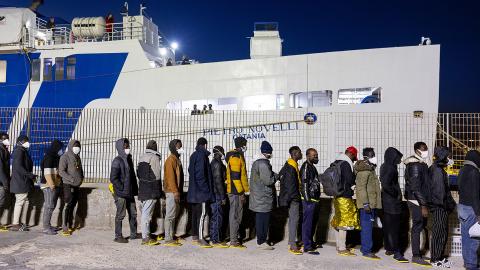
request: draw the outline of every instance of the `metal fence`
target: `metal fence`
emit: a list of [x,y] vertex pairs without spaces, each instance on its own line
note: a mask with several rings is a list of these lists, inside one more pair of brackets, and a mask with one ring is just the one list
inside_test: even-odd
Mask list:
[[[216,145],[222,145],[227,151],[233,148],[233,139],[238,136],[244,136],[249,140],[246,158],[249,167],[260,154],[259,149],[261,141],[268,140],[274,148],[272,163],[274,170],[278,171],[289,157],[288,150],[292,145],[297,145],[303,150],[312,147],[319,151],[318,171],[324,171],[341,151],[352,144],[360,150],[365,147],[374,147],[381,164],[385,149],[390,146],[396,147],[407,157],[413,153],[413,144],[417,141],[425,141],[432,150],[434,145],[451,146],[457,169],[461,166],[466,150],[480,147],[480,114],[430,114],[416,115],[404,113],[328,113],[310,110],[318,118],[314,124],[308,124],[303,120],[307,110],[281,111],[216,111],[212,114],[192,115],[187,111],[159,110],[95,109],[64,109],[36,108],[30,109],[0,108],[0,130],[7,130],[13,140],[20,134],[27,134],[32,142],[30,151],[38,173],[40,161],[47,147],[53,139],[58,139],[66,143],[72,138],[80,140],[82,144],[81,155],[87,182],[108,182],[111,160],[116,156],[114,142],[120,138],[130,138],[134,162],[143,153],[148,140],[156,140],[164,161],[169,155],[168,145],[171,140],[177,138],[183,141],[185,155],[181,157],[185,169],[186,179],[188,179],[188,158],[193,151],[199,137],[207,137],[209,150]],[[403,175],[402,165],[399,174]]]

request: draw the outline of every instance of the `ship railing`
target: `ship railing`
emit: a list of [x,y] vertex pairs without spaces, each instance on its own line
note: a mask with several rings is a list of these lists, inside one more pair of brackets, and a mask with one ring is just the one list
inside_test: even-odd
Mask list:
[[69,25],[59,25],[53,28],[49,28],[37,29],[35,37],[37,41],[37,46],[47,45],[51,45],[68,44],[73,42]]
[[113,23],[110,27],[106,25],[106,31],[101,41],[131,40],[145,40],[146,36],[146,32],[143,26],[136,22],[130,22],[125,24],[123,23]]

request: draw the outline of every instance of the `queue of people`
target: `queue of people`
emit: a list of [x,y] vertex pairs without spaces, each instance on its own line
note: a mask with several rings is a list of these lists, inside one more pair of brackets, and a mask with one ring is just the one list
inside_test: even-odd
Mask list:
[[[398,167],[404,155],[394,147],[387,148],[377,176],[376,170],[378,161],[375,149],[370,147],[364,148],[360,155],[354,146],[348,147],[322,174],[317,171],[318,151],[312,147],[305,151],[306,160],[299,166],[304,154],[298,146],[289,147],[289,157],[279,172],[274,172],[270,162],[275,148],[265,140],[259,147],[259,156],[251,165],[249,178],[245,157],[248,141],[242,137],[235,138],[233,150],[226,152],[221,145],[213,146],[211,162],[207,138],[198,139],[188,164],[189,180],[187,195],[183,197],[184,169],[180,157],[184,153],[182,141],[176,138],[169,143],[170,154],[163,165],[156,141],[149,141],[136,166],[132,158],[130,141],[126,138],[119,139],[115,145],[118,154],[111,163],[110,187],[116,207],[114,241],[118,243],[128,243],[128,239],[142,239],[142,245],[156,246],[164,239],[163,246],[178,247],[183,244],[175,235],[175,223],[184,197],[190,208],[192,244],[205,248],[232,248],[245,249],[240,232],[247,200],[249,210],[254,213],[257,247],[262,250],[275,250],[269,238],[272,211],[282,211],[288,215],[288,251],[295,255],[319,255],[318,246],[313,239],[316,226],[315,216],[320,202],[322,186],[325,194],[333,197],[334,213],[331,223],[336,232],[336,249],[340,256],[356,256],[354,250],[346,244],[348,231],[360,230],[361,245],[360,252],[362,257],[373,260],[381,260],[373,251],[373,228],[381,216],[385,253],[400,263],[411,263],[422,266],[450,268],[451,264],[444,255],[448,234],[448,216],[457,208],[462,230],[463,257],[466,269],[478,269],[479,238],[470,231],[480,220],[480,153],[475,150],[468,151],[458,177],[459,191],[459,206],[451,195],[446,167],[453,164],[447,147],[436,147],[433,154],[433,165],[427,166],[430,151],[424,142],[416,142],[413,147],[414,153],[403,161],[405,165],[405,194],[400,189]],[[80,156],[81,146],[78,140],[70,141],[64,154],[62,141],[53,140],[41,163],[41,180],[44,197],[43,230],[46,235],[55,235],[60,229],[63,236],[70,236],[74,230],[73,217],[84,175]],[[7,195],[14,194],[15,200],[13,219],[9,231],[25,231],[29,229],[21,221],[21,212],[38,176],[33,173],[33,163],[28,150],[30,145],[28,136],[19,136],[13,152],[12,167],[8,147],[10,143],[8,134],[0,132],[0,218],[2,217]],[[410,261],[403,254],[400,223],[403,199],[407,201],[412,223],[410,238],[412,257]],[[164,237],[151,235],[150,226],[155,206],[162,197],[165,201]],[[431,258],[427,260],[420,245],[420,237],[430,216],[433,222],[430,244]],[[61,193],[65,202],[62,229],[52,227],[50,221]],[[137,210],[136,197],[141,203],[141,234],[137,233]],[[122,222],[128,216],[130,230],[129,238],[123,237]],[[227,218],[229,235],[225,234],[224,225]],[[7,226],[0,226],[0,230],[7,231]],[[276,189],[278,181],[280,189],[278,194]]]

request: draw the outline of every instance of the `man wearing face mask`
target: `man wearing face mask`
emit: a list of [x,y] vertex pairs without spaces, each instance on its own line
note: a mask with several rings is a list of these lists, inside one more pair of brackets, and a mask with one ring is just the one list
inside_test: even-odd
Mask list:
[[44,198],[43,225],[43,232],[48,235],[57,235],[57,229],[51,226],[51,220],[52,214],[55,208],[61,191],[60,187],[61,183],[61,178],[58,172],[59,163],[60,157],[63,153],[63,143],[58,140],[53,140],[50,146],[47,150],[41,162],[42,177],[41,178],[42,185],[41,189],[43,190]]
[[448,219],[449,215],[456,207],[456,203],[451,195],[448,176],[445,170],[447,166],[453,165],[453,160],[449,159],[450,152],[447,147],[436,147],[434,153],[434,163],[429,167],[430,181],[429,187],[430,195],[430,210],[432,214],[432,228],[431,247],[431,258],[430,263],[435,267],[450,268],[451,264],[445,256],[444,258],[444,252],[448,237]]
[[175,233],[175,220],[177,215],[182,194],[183,194],[184,176],[183,168],[180,157],[184,152],[182,146],[182,141],[175,139],[169,143],[170,156],[166,160],[164,166],[164,189],[166,200],[166,210],[164,226],[165,230],[165,246],[177,247],[183,245],[174,239]]
[[33,174],[33,163],[28,150],[30,146],[29,139],[27,136],[22,135],[18,137],[16,146],[13,153],[11,187],[10,191],[15,195],[15,202],[13,220],[13,225],[9,230],[16,231],[28,231],[28,230],[25,224],[20,223],[21,215],[25,202],[28,200],[28,193],[33,190],[35,180],[37,176]]
[[123,237],[122,232],[122,222],[128,212],[130,231],[130,240],[134,240],[140,238],[137,232],[137,212],[135,198],[138,194],[138,189],[136,176],[132,158],[130,154],[130,143],[127,138],[118,139],[115,145],[118,153],[118,156],[113,160],[111,168],[110,181],[112,183],[115,203],[116,207],[115,226],[115,235],[114,242],[121,243],[128,243],[128,240]]
[[226,154],[227,170],[226,175],[227,173],[227,192],[230,204],[229,216],[230,242],[230,247],[243,249],[246,248],[239,240],[239,228],[242,221],[243,211],[243,206],[246,200],[245,193],[249,192],[249,186],[247,176],[246,164],[244,154],[247,149],[247,140],[242,137],[237,137],[234,139],[235,149]]
[[251,170],[250,185],[249,208],[251,211],[255,212],[255,223],[257,239],[257,245],[259,249],[266,250],[272,250],[275,249],[267,243],[267,239],[270,222],[270,216],[273,208],[275,195],[275,183],[279,176],[273,172],[270,160],[272,156],[273,149],[269,142],[263,141],[261,145],[261,155],[252,165]]
[[363,160],[360,160],[355,164],[354,169],[356,173],[356,203],[360,213],[361,237],[361,251],[364,258],[375,260],[380,260],[380,258],[373,253],[372,254],[373,240],[372,236],[373,228],[373,223],[376,217],[377,211],[382,208],[381,197],[381,193],[379,181],[375,171],[377,161],[374,150],[373,148],[363,148]]
[[227,244],[223,242],[223,236],[221,235],[223,222],[223,209],[226,204],[226,189],[225,185],[226,175],[226,167],[223,162],[225,153],[223,146],[214,146],[213,151],[214,157],[211,163],[212,172],[214,185],[215,201],[211,204],[212,216],[210,222],[210,236],[213,247],[224,248],[228,248]]
[[[9,137],[8,133],[0,132],[0,222],[2,218],[3,213],[7,205],[6,206],[7,199],[9,192],[10,181],[11,177],[10,172],[10,153],[8,149],[10,145]],[[7,231],[7,227],[0,224],[0,231]]]
[[81,160],[79,155],[81,148],[80,142],[77,140],[71,140],[67,147],[67,152],[60,157],[58,173],[62,177],[63,187],[63,193],[65,205],[63,215],[62,236],[70,236],[73,231],[73,225],[74,210],[78,200],[80,186],[83,182],[84,178],[84,174]]
[[302,197],[303,214],[302,229],[302,239],[304,246],[304,252],[308,254],[315,255],[319,254],[316,250],[315,244],[313,241],[314,227],[314,217],[320,198],[320,183],[317,170],[315,166],[319,162],[317,149],[309,148],[306,152],[307,161],[302,164],[300,171],[301,181],[301,187],[300,189]]
[[412,259],[412,263],[422,266],[431,266],[429,262],[425,261],[422,257],[420,246],[420,234],[426,229],[428,214],[428,197],[429,192],[428,187],[429,179],[428,166],[426,162],[429,155],[427,145],[423,142],[416,142],[414,145],[415,154],[407,158],[404,162],[406,166],[405,173],[405,198],[407,199],[411,217],[412,217],[411,242],[413,258]]
[[400,244],[400,222],[402,215],[402,195],[399,183],[398,165],[400,164],[403,154],[395,148],[390,147],[385,151],[384,158],[384,162],[380,168],[381,192],[383,212],[383,227],[386,255],[393,255],[394,260],[400,263],[408,263],[408,260],[404,258]]

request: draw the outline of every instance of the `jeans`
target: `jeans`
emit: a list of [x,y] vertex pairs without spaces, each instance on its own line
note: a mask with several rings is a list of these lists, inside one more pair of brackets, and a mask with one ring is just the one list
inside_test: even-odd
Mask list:
[[408,202],[408,206],[410,210],[410,214],[412,219],[411,240],[412,253],[413,257],[421,257],[420,244],[420,237],[421,233],[425,230],[427,223],[427,218],[424,218],[422,215],[421,207],[410,202]]
[[477,218],[474,211],[472,207],[460,204],[458,204],[457,207],[458,215],[460,222],[461,226],[462,246],[462,255],[464,262],[464,267],[469,270],[479,270],[478,259],[478,254],[480,243],[480,239],[476,238],[471,238],[468,231],[477,221]]
[[192,239],[195,240],[203,240],[204,238],[204,229],[205,219],[207,215],[207,203],[203,202],[205,203],[193,203],[191,204],[192,214]]
[[151,199],[142,202],[141,224],[142,234],[142,238],[145,239],[149,237],[150,237],[150,224],[155,207],[156,203],[158,200]]
[[314,221],[314,216],[317,204],[318,203],[312,202],[303,201],[302,203],[303,207],[303,212],[302,233],[302,239],[304,246],[304,250],[309,250],[313,248],[313,243]]
[[256,212],[256,217],[255,222],[256,226],[257,244],[260,245],[266,242],[267,242],[268,233],[270,221],[270,212]]
[[242,221],[243,213],[243,205],[241,201],[240,200],[240,195],[229,194],[228,196],[230,204],[229,217],[230,239],[230,243],[233,244],[238,244],[239,228]]
[[67,184],[64,184],[63,189],[64,199],[65,203],[63,221],[63,230],[66,230],[70,228],[73,228],[74,224],[74,219],[73,221],[74,213],[74,209],[78,201],[79,191],[79,187],[72,186]]
[[360,209],[360,214],[361,236],[361,251],[363,255],[366,255],[371,253],[372,252],[373,242],[372,236],[373,230],[373,225],[375,218],[375,209],[371,209],[370,213],[367,213],[364,209]]
[[59,187],[54,188],[53,190],[49,187],[45,187],[47,188],[43,189],[44,199],[43,221],[43,226],[44,230],[50,229],[51,227],[51,220],[53,212],[56,207],[59,196],[61,191]]
[[174,195],[174,193],[165,193],[166,197],[166,209],[164,225],[165,235],[165,241],[172,241],[175,234],[175,220],[177,215],[178,209],[178,204],[175,200]]
[[126,212],[128,212],[130,229],[130,235],[136,238],[137,230],[137,213],[135,199],[133,198],[123,198],[116,196],[114,196],[115,203],[116,207],[115,226],[115,238],[119,238],[123,237],[122,230],[122,222],[126,215]]
[[223,217],[223,209],[222,200],[217,198],[216,201],[211,204],[211,208],[212,214],[210,222],[210,237],[212,242],[215,243],[220,243],[222,240],[221,231],[222,233]]
[[290,245],[295,245],[296,243],[298,227],[300,215],[300,202],[294,201],[293,200],[290,204],[288,211],[289,220],[288,223],[289,234],[288,243]]
[[28,199],[28,193],[21,193],[19,194],[15,194],[16,202],[15,200],[13,219],[12,224],[14,225],[18,225],[20,224],[21,214],[25,203]]

